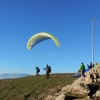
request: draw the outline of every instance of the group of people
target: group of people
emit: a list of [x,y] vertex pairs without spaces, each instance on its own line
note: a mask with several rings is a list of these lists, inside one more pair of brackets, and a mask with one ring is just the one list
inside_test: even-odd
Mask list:
[[[45,70],[46,70],[46,79],[49,79],[49,73],[51,73],[51,68],[47,63],[46,68],[42,68]],[[36,76],[39,75],[40,70],[39,67],[36,66]]]
[[[84,63],[82,61],[79,71],[80,69],[81,75],[82,76],[86,77],[85,76],[84,74],[87,70],[88,71],[96,66],[94,64],[93,65],[91,61],[89,66],[87,63],[88,68],[86,70]],[[46,70],[46,79],[49,79],[49,75],[51,72],[51,68],[47,63],[46,68],[42,68],[45,70]],[[40,70],[39,67],[36,66],[36,76],[39,75]],[[97,62],[96,65],[98,64]]]
[[[85,72],[90,70],[91,69],[95,67],[94,63],[93,65],[91,61],[89,66],[87,63],[88,69],[87,67],[87,71],[84,64],[82,61],[80,68],[81,74],[81,76],[86,76],[84,74]],[[98,64],[97,62],[96,65]]]

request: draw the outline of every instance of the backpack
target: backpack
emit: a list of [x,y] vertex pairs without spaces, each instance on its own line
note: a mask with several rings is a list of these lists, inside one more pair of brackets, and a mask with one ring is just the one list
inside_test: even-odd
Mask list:
[[37,71],[40,72],[40,69],[38,67]]
[[51,68],[52,67],[48,66],[48,73],[51,73]]

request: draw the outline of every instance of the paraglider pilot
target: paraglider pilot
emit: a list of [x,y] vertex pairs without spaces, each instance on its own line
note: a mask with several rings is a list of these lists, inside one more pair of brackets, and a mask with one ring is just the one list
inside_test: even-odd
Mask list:
[[49,73],[51,72],[51,68],[47,63],[46,68],[42,68],[45,70],[46,70],[46,79],[49,79]]
[[39,66],[38,68],[37,65],[35,71],[36,69],[36,75],[40,75],[38,74],[40,71]]

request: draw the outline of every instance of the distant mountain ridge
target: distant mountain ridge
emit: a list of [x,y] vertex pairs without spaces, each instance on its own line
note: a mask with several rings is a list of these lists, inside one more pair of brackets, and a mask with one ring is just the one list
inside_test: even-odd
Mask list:
[[4,74],[0,74],[0,79],[4,79],[13,78],[18,78],[28,76],[31,74],[21,73],[6,73]]

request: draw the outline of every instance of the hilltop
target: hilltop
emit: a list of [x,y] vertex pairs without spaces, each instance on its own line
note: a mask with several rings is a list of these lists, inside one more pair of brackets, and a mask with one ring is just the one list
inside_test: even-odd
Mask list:
[[69,77],[69,76],[73,76],[74,73],[68,73],[70,74],[65,73],[63,74],[52,74],[50,75],[50,79],[46,79],[45,75],[35,76],[33,76],[33,75],[20,78],[10,79],[0,80],[0,100],[35,100],[39,97],[40,99],[37,100],[44,100],[43,97],[46,94],[52,94],[56,92],[54,91],[60,91],[61,88],[66,85],[71,84],[74,80],[75,82],[76,78]]
[[[33,75],[26,76],[24,77],[9,79],[0,80],[0,100],[86,100],[86,98],[90,100],[99,100],[100,98],[100,64],[98,64],[98,66],[92,69],[86,73],[85,72],[85,77],[81,77],[77,78],[73,77],[72,76],[77,73],[56,73],[50,74],[50,79],[46,79],[46,75],[45,74],[37,76]],[[89,76],[93,75],[92,76],[92,77]]]

